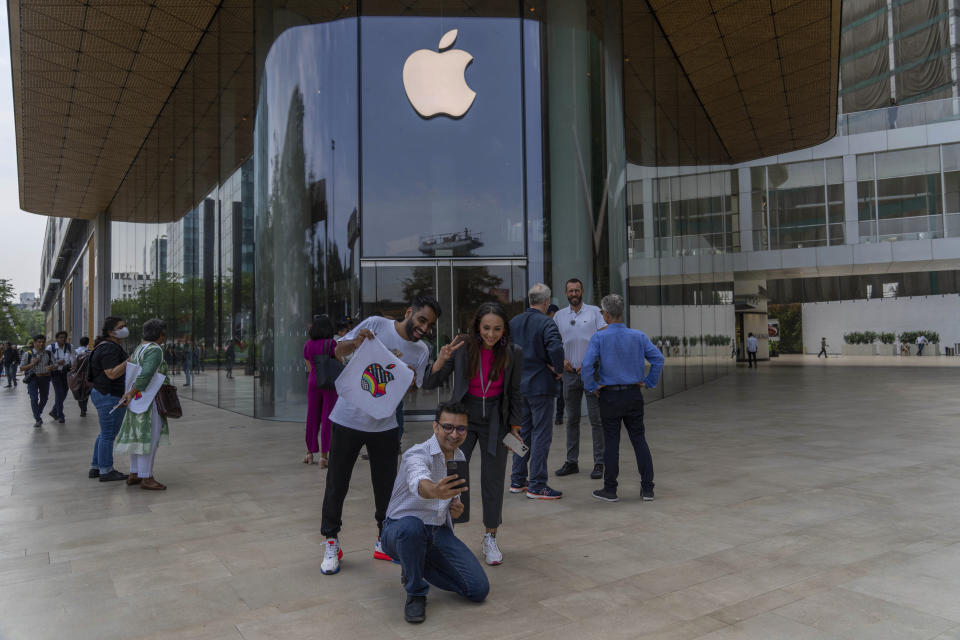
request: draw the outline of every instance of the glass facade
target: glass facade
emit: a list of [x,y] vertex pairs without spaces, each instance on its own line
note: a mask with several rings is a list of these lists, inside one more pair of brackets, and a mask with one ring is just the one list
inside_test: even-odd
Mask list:
[[[565,281],[573,276],[585,282],[585,301],[595,304],[611,290],[628,296],[629,323],[661,341],[670,363],[661,389],[649,391],[651,398],[702,383],[726,372],[733,333],[733,287],[727,255],[740,250],[739,172],[706,167],[702,175],[630,177],[669,162],[724,158],[724,149],[649,7],[630,5],[629,18],[646,37],[623,43],[624,7],[616,0],[498,3],[468,7],[452,1],[409,7],[400,15],[383,3],[272,8],[225,0],[188,63],[105,215],[104,237],[109,239],[109,311],[129,321],[133,346],[144,320],[157,316],[168,322],[168,362],[184,397],[268,419],[302,420],[306,409],[306,365],[301,354],[312,318],[319,313],[350,322],[375,314],[401,318],[412,295],[434,295],[445,310],[428,342],[433,351],[467,329],[476,307],[486,300],[500,301],[511,316],[522,311],[530,284],[548,283],[561,307]],[[473,96],[460,113],[425,113],[404,75],[408,60],[435,61],[443,57],[464,59],[463,78]],[[404,408],[415,415],[432,410],[446,390],[410,393]],[[625,120],[624,107],[652,118],[646,123]],[[90,286],[74,287],[80,307]]]

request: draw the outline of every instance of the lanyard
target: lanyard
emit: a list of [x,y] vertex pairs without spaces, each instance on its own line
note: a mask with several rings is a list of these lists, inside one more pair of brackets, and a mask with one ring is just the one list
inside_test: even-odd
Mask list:
[[[483,417],[486,417],[485,406],[485,401],[488,391],[492,385],[492,380],[488,380],[485,386],[484,381],[486,378],[483,373],[482,352],[481,354],[481,359],[479,368],[480,370],[480,381],[482,405],[482,413]],[[492,372],[492,363],[491,365],[491,374]]]

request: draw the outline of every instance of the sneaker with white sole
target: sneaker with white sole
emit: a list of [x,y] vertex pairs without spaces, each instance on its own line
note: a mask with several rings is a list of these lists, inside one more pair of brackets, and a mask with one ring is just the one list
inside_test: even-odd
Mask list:
[[493,566],[502,564],[503,560],[502,554],[498,547],[497,541],[495,536],[489,533],[488,533],[483,537],[482,550],[486,564]]
[[374,548],[374,553],[373,555],[374,559],[389,561],[399,565],[399,561],[395,560],[383,551],[382,543],[379,537],[378,538]]
[[340,546],[339,539],[328,539],[325,548],[324,558],[321,564],[321,573],[327,575],[332,575],[338,573],[340,569],[340,560],[343,554]]

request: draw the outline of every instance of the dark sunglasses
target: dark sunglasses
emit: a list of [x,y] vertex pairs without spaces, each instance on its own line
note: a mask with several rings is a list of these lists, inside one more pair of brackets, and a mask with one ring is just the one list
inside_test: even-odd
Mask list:
[[458,435],[462,435],[466,433],[468,426],[456,425],[448,423],[438,423],[445,433],[449,434],[455,430]]

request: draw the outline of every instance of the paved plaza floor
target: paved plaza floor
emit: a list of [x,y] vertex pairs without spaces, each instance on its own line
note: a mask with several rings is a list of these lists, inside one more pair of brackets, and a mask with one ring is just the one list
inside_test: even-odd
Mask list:
[[[564,499],[545,503],[507,494],[499,539],[506,562],[489,570],[491,596],[479,606],[432,589],[424,625],[403,622],[399,566],[371,559],[376,532],[367,463],[359,460],[345,510],[343,569],[335,576],[320,575],[323,538],[319,532],[324,472],[300,462],[304,450],[302,425],[261,421],[187,401],[184,419],[171,423],[172,445],[159,450],[155,476],[170,487],[165,493],[86,479],[97,423],[94,410],[83,420],[69,400],[66,423],[33,428],[25,390],[0,389],[0,640],[162,639],[194,640],[464,638],[851,639],[960,639],[960,402],[956,368],[929,366],[843,366],[841,359],[822,364],[809,359],[738,369],[724,378],[647,406],[647,429],[657,472],[656,501],[642,504],[630,446],[621,449],[621,503],[594,501],[586,457],[579,475],[550,479]],[[482,533],[477,503],[473,521],[456,531],[478,555]],[[563,429],[556,427],[550,469],[563,463]],[[409,428],[405,446],[426,438],[426,423]],[[581,451],[590,457],[589,433],[584,429]]]

